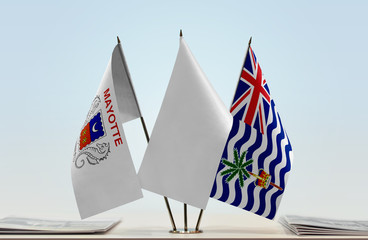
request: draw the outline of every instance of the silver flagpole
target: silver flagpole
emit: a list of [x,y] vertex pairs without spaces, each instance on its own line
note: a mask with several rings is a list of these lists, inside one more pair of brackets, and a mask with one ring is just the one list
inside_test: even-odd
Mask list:
[[[199,230],[199,227],[202,215],[204,210],[202,209],[201,208],[200,212],[195,229],[195,230],[188,231],[187,216],[187,205],[188,204],[184,203],[184,231],[182,232],[179,231],[179,233],[202,233],[202,230]],[[183,37],[182,29],[180,29],[180,35],[179,33],[180,38]]]
[[184,231],[187,232],[188,231],[187,216],[187,204],[184,203]]
[[[175,223],[170,206],[168,199],[165,195],[164,197],[164,199],[169,215],[172,226],[174,232],[175,231],[177,230]],[[143,117],[140,118],[140,119],[144,130],[147,142],[148,144],[149,140],[149,137],[145,122]]]
[[[132,87],[133,92],[137,105],[140,116],[141,116],[140,119],[143,127],[147,142],[148,143],[150,139],[149,136],[145,122],[140,110],[138,103],[133,86],[130,75],[123,52],[120,40],[118,36],[117,35],[117,39],[121,56],[123,61],[123,64],[126,70],[128,79],[130,84],[131,89]],[[164,196],[165,203],[169,214],[170,220],[172,225],[173,231],[177,231],[175,223],[171,210],[170,205],[166,196]]]
[[202,209],[201,208],[198,218],[197,223],[195,229],[195,231],[200,231],[199,228],[202,216],[204,210]]
[[[187,219],[187,205],[188,204],[184,203],[184,233],[188,232]],[[183,37],[182,30],[181,28],[180,30],[180,34],[179,35],[181,39]]]

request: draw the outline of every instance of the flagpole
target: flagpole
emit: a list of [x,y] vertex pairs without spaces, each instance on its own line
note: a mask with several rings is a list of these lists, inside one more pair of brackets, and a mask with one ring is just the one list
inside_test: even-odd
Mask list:
[[[170,206],[168,199],[165,195],[164,197],[165,202],[169,215],[172,226],[174,232],[175,231],[177,230],[175,223]],[[149,136],[144,119],[141,115],[140,119],[145,133],[145,134],[147,142],[148,144],[149,140]]]
[[[141,117],[140,118],[144,131],[147,142],[148,143],[150,139],[149,136],[145,122],[140,110],[140,109],[135,93],[128,68],[127,67],[126,61],[124,56],[120,40],[118,36],[117,35],[118,46],[119,44],[119,49],[123,62],[123,64],[126,70],[130,86],[133,91],[133,94],[135,99],[137,103],[138,110]],[[169,214],[171,223],[172,225],[173,231],[177,231],[175,223],[171,210],[168,200],[166,196],[164,196],[165,203]]]
[[202,209],[201,208],[198,218],[197,223],[195,229],[197,231],[199,231],[199,228],[202,216],[204,210]]
[[184,203],[184,231],[187,232],[188,231],[187,216],[187,205],[188,204]]
[[[204,210],[202,209],[201,208],[200,213],[198,217],[197,222],[194,233],[198,233],[202,232],[199,228],[201,220],[202,215]],[[188,232],[187,221],[187,205],[188,204],[184,203],[184,232]],[[180,29],[180,32],[179,35],[181,39],[183,36],[182,29]]]
[[[245,55],[243,63],[241,69],[238,80],[237,85],[235,89],[238,89],[238,86],[240,81],[239,81],[241,77],[244,66],[246,59],[247,54],[248,54],[252,39],[252,38],[251,36],[248,43],[248,47],[246,52]],[[235,90],[233,98],[233,101],[234,101],[235,96],[236,92],[236,90]],[[231,102],[230,109],[231,109],[233,103],[234,102]]]
[[[188,204],[184,203],[184,232],[187,232],[188,231],[187,220],[187,205]],[[179,35],[181,39],[183,37],[182,30],[183,29],[180,29],[180,32]]]

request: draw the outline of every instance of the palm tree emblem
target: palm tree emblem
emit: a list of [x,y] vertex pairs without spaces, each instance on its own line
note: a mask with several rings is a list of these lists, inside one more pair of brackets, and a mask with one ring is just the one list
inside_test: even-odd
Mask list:
[[250,174],[249,173],[245,168],[253,163],[253,159],[246,160],[244,163],[244,161],[247,151],[242,152],[240,156],[238,151],[235,147],[233,153],[234,157],[234,162],[231,162],[224,158],[221,159],[222,163],[229,167],[229,168],[221,172],[221,176],[223,176],[229,174],[231,174],[226,178],[226,182],[229,183],[234,177],[238,175],[239,181],[241,187],[244,187],[244,176],[243,178],[244,174],[246,178],[250,178]]
[[255,179],[255,185],[262,188],[267,189],[270,185],[282,191],[284,189],[272,182],[271,181],[271,175],[266,172],[262,169],[259,169],[258,175],[251,172],[245,168],[253,163],[253,159],[251,159],[244,161],[247,151],[242,152],[240,156],[238,151],[235,147],[233,152],[234,156],[234,162],[231,162],[224,158],[221,159],[222,163],[228,167],[227,169],[221,172],[221,176],[231,174],[225,179],[228,184],[234,177],[238,175],[240,187],[244,187],[244,174],[246,178],[250,178],[251,174]]

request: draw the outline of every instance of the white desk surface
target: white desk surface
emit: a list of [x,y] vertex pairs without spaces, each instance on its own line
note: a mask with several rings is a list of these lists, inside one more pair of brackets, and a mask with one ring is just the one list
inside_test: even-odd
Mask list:
[[[272,221],[256,216],[250,214],[244,215],[220,215],[222,214],[211,215],[205,213],[202,219],[201,228],[204,232],[199,234],[173,234],[168,232],[171,227],[168,216],[164,214],[147,216],[130,214],[122,217],[122,221],[112,229],[106,233],[102,234],[78,234],[60,235],[54,234],[50,235],[12,234],[0,234],[0,239],[92,239],[149,239],[153,238],[158,239],[181,239],[185,238],[192,239],[255,239],[259,240],[262,239],[368,239],[368,236],[297,236],[284,228],[276,221]],[[183,221],[182,216],[175,217],[177,228],[182,228]],[[194,227],[197,215],[188,219],[188,227]]]

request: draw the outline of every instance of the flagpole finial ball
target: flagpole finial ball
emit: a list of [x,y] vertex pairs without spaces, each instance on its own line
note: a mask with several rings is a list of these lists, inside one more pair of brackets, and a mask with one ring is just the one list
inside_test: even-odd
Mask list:
[[250,47],[252,39],[252,38],[251,36],[248,44]]

